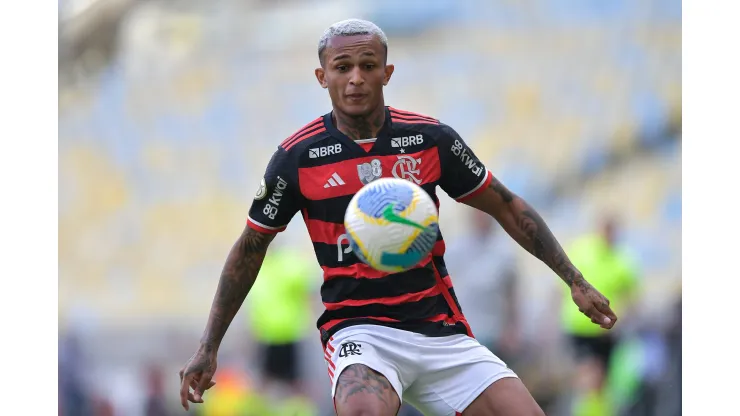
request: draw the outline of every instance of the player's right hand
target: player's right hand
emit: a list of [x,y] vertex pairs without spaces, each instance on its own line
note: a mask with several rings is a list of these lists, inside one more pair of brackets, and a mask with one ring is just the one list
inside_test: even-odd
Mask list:
[[[179,373],[181,381],[180,396],[182,405],[185,410],[189,410],[189,402],[196,403],[203,403],[203,395],[205,391],[217,384],[211,380],[215,374],[217,366],[216,351],[202,346],[188,361]],[[189,392],[191,387],[194,392]]]

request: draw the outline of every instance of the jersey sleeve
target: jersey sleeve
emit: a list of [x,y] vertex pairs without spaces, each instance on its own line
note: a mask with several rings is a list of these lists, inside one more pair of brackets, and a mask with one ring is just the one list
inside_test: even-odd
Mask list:
[[492,181],[493,176],[456,131],[449,126],[441,125],[441,133],[438,139],[438,148],[441,167],[440,187],[452,198],[460,202],[472,197],[483,191]]
[[248,226],[263,233],[276,233],[284,230],[294,215],[300,208],[301,197],[297,180],[297,167],[287,151],[280,147],[273,155],[269,162],[251,206],[247,222]]

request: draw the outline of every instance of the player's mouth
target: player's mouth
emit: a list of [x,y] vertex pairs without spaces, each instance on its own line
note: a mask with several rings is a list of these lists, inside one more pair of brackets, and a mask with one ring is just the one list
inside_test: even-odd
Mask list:
[[354,102],[361,101],[368,96],[367,95],[367,94],[358,93],[355,93],[351,94],[347,94],[346,96],[349,100]]

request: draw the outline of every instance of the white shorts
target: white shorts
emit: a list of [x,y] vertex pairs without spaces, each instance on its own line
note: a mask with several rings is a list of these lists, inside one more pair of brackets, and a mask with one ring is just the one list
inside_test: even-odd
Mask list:
[[344,369],[351,364],[362,364],[384,375],[393,387],[401,400],[410,404],[426,415],[433,416],[454,416],[463,412],[486,388],[499,379],[517,376],[505,363],[475,339],[465,335],[457,335],[441,337],[430,337],[415,333],[377,325],[357,325],[338,331],[330,340],[325,349],[325,354],[332,386],[332,399],[335,394],[337,380]]

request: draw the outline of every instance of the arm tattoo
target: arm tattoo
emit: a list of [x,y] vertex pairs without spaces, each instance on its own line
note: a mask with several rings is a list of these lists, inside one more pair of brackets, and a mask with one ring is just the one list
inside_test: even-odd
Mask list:
[[530,205],[507,189],[501,182],[494,178],[489,187],[500,196],[509,209],[511,216],[505,216],[502,225],[517,242],[524,248],[547,265],[569,286],[576,284],[581,285],[585,283],[581,274],[571,262],[543,219]]
[[255,281],[268,247],[275,235],[264,234],[247,227],[230,251],[222,272],[205,331],[201,340],[202,345],[218,348],[231,322],[235,316]]
[[362,364],[352,364],[345,369],[339,377],[336,388],[335,399],[338,404],[343,403],[347,403],[351,396],[358,394],[363,394],[372,396],[384,404],[390,411],[396,411],[400,405],[398,402],[398,396],[388,380],[381,374]]

